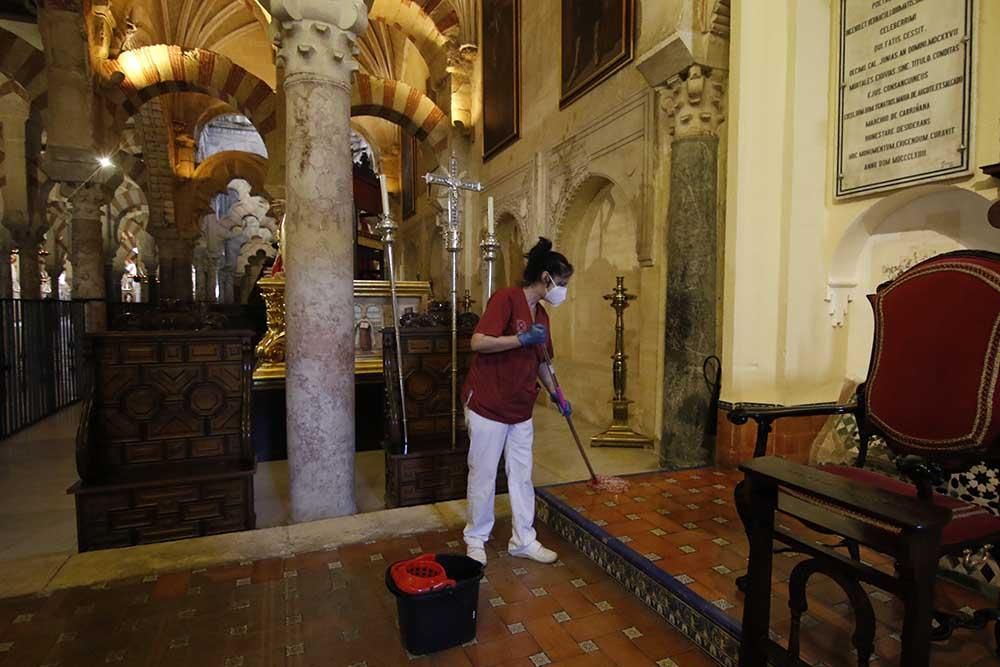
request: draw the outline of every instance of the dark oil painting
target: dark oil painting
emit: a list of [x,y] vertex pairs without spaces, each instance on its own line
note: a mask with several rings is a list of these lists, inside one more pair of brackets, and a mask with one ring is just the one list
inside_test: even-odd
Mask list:
[[560,108],[567,106],[606,79],[633,58],[634,44],[634,0],[562,0],[561,57],[561,89]]
[[483,159],[488,160],[518,139],[520,118],[520,0],[483,0],[482,26],[483,92]]

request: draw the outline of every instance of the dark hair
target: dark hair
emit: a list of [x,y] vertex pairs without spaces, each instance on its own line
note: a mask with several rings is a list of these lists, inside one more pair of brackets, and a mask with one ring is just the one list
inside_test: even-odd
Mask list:
[[555,278],[567,279],[572,276],[574,269],[565,256],[558,252],[552,250],[552,242],[541,236],[538,241],[525,257],[527,262],[523,275],[523,285],[527,286],[540,281],[543,273],[547,272]]

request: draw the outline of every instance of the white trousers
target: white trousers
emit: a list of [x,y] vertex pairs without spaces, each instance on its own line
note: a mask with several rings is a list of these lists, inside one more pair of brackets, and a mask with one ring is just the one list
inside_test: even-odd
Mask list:
[[495,521],[494,506],[497,471],[501,453],[505,458],[508,488],[513,518],[513,533],[507,549],[512,554],[526,553],[537,548],[536,532],[533,527],[535,506],[532,471],[533,420],[510,425],[488,419],[466,408],[466,416],[470,439],[468,462],[469,471],[467,493],[468,508],[464,539],[468,547],[481,548],[489,538]]

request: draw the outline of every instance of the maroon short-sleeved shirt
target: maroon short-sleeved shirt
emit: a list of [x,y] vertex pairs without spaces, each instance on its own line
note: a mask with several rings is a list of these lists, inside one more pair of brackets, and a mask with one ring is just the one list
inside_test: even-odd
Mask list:
[[[470,367],[461,396],[472,411],[486,418],[506,424],[514,424],[530,420],[539,389],[537,381],[539,364],[545,360],[540,347],[536,345],[488,354],[476,354]],[[542,324],[549,330],[549,319],[541,303],[537,305],[534,321],[523,289],[518,287],[500,289],[491,297],[475,332],[492,337],[515,335],[528,329],[535,322]],[[553,351],[550,333],[546,343],[551,358]]]

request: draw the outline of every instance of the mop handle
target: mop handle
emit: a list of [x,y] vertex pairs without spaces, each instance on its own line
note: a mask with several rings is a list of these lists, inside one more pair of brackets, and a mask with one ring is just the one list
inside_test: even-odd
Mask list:
[[[570,414],[564,415],[575,442],[589,472],[592,480],[597,483],[597,476],[586,454]],[[544,359],[547,365],[554,384],[557,391],[561,395],[562,391],[548,353],[546,343],[542,343],[542,348]]]

